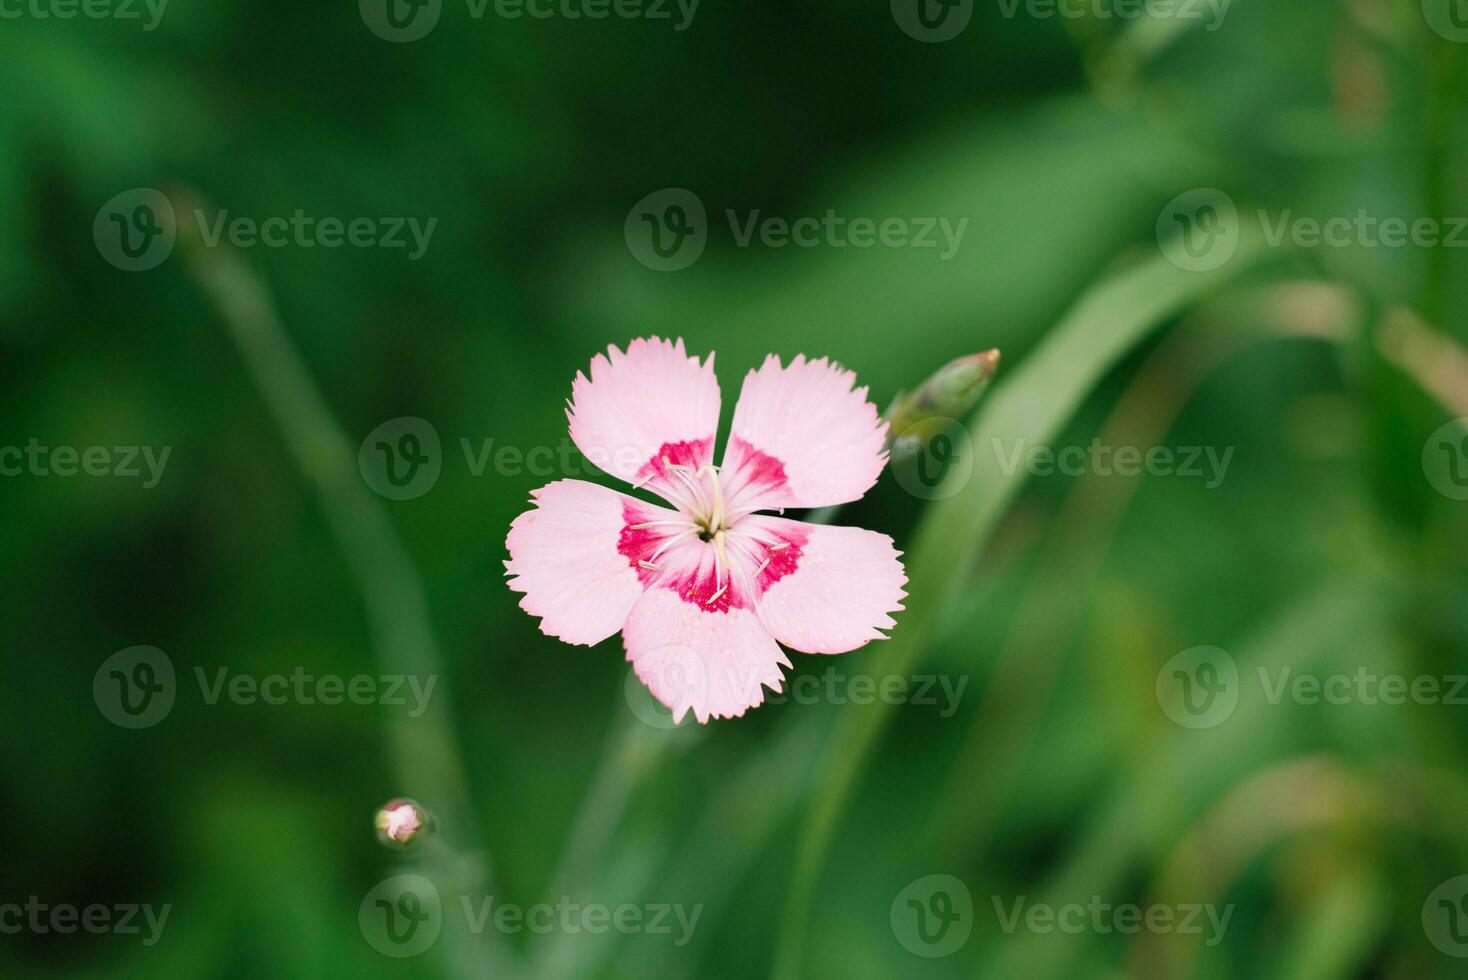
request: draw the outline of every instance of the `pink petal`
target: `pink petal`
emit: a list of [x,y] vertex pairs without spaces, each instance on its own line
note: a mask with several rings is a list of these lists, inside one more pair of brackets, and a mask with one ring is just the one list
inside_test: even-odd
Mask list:
[[730,440],[723,464],[726,491],[740,508],[821,507],[857,500],[874,484],[886,461],[886,428],[864,387],[854,390],[855,375],[823,359],[808,362],[801,354],[785,368],[774,354],[769,356],[759,370],[747,374],[735,412]]
[[592,360],[589,377],[579,372],[573,384],[572,400],[567,412],[571,437],[583,454],[603,470],[633,484],[643,484],[667,497],[670,487],[676,492],[676,479],[665,469],[666,463],[685,465],[695,471],[712,460],[713,441],[718,427],[721,398],[710,355],[704,363],[686,353],[681,339],[674,342],[651,338],[631,341],[625,354],[614,346]]
[[678,517],[676,513],[586,481],[562,480],[532,492],[535,508],[514,519],[506,542],[511,558],[505,563],[511,589],[525,594],[519,606],[541,620],[541,631],[573,644],[593,645],[618,632],[645,588],[637,555],[624,552],[630,524]]
[[906,575],[890,537],[860,528],[821,526],[764,515],[746,518],[738,528],[764,538],[788,543],[767,555],[772,561],[755,579],[759,617],[776,639],[787,647],[807,653],[843,653],[859,648],[870,641],[886,638],[880,631],[896,625],[890,614],[901,609]]
[[639,678],[679,721],[691,708],[700,724],[712,718],[738,717],[764,701],[764,686],[779,692],[784,679],[780,668],[792,666],[751,608],[730,607],[719,610],[704,609],[665,587],[651,588],[634,606],[623,630],[627,656]]

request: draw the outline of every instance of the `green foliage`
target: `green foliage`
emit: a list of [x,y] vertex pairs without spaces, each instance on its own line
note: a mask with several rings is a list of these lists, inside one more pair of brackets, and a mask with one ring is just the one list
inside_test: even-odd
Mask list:
[[[1468,505],[1433,489],[1423,445],[1468,399],[1461,373],[1434,389],[1384,342],[1392,323],[1468,343],[1463,252],[1452,248],[1270,245],[1265,233],[1281,218],[1465,216],[1463,48],[1431,31],[1415,4],[1235,3],[1221,28],[1002,15],[1007,4],[976,5],[971,26],[950,43],[918,44],[895,26],[886,2],[702,5],[687,32],[642,20],[474,19],[452,2],[424,41],[390,45],[367,30],[354,4],[173,0],[155,32],[114,20],[0,19],[0,370],[6,404],[0,446],[171,446],[167,475],[153,490],[122,478],[0,477],[9,681],[0,687],[0,809],[17,840],[0,871],[0,902],[171,904],[163,939],[28,932],[0,937],[0,976],[627,977],[1457,977],[1462,963],[1437,949],[1422,922],[1435,888],[1468,870],[1467,705],[1327,703],[1266,695],[1278,675],[1468,675]],[[742,373],[767,353],[829,355],[856,371],[880,407],[953,358],[998,346],[1004,361],[933,501],[891,474],[837,520],[893,533],[906,556],[910,597],[890,640],[839,658],[796,656],[792,677],[934,675],[966,685],[951,713],[915,704],[777,703],[707,729],[648,729],[628,709],[619,639],[587,652],[542,636],[503,584],[504,532],[546,476],[493,465],[476,476],[464,451],[561,446],[569,382],[599,348],[654,333],[717,352],[727,420]],[[210,271],[178,252],[156,270],[126,274],[102,260],[91,234],[98,207],[131,187],[192,188],[230,216],[409,217],[438,220],[422,259],[382,248],[250,248],[228,274],[269,289],[283,342],[251,340]],[[380,705],[208,703],[195,673],[376,675],[441,658],[429,721]],[[553,904],[562,893],[579,902],[702,905],[690,943],[650,934],[465,934],[457,899]],[[960,250],[740,247],[725,215],[818,216],[967,218]],[[999,908],[1028,904],[1195,902],[1235,908],[1222,942],[1154,932],[1006,930]],[[1087,447],[1091,441],[1232,451],[1221,482],[1162,475],[1033,473],[1004,463],[1016,446]],[[364,940],[358,908],[382,878],[409,871],[433,876],[455,921],[429,954],[390,960]],[[365,495],[354,464],[361,439],[401,415],[429,419],[443,441],[443,475],[425,497],[397,502]],[[90,684],[104,659],[140,643],[166,651],[178,674],[178,703],[157,727],[128,732],[100,714]],[[639,265],[622,238],[631,205],[662,187],[691,188],[709,210],[708,250],[672,274]],[[1189,273],[1159,254],[1157,216],[1180,193],[1222,188],[1243,215],[1240,251],[1220,268]],[[1155,686],[1174,655],[1202,645],[1226,649],[1239,670],[1240,703],[1226,721],[1195,731],[1169,719]],[[971,938],[946,958],[915,957],[893,931],[893,901],[930,874],[956,876],[972,896]],[[396,796],[416,797],[440,817],[443,847],[401,857],[373,841],[372,812]]]

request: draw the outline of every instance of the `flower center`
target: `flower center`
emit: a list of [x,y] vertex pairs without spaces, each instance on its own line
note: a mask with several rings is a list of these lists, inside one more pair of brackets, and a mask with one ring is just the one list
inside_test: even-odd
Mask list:
[[694,475],[698,478],[707,477],[710,489],[709,497],[699,502],[707,505],[698,508],[690,515],[699,529],[698,534],[701,540],[721,544],[721,536],[731,525],[726,511],[722,486],[717,469],[711,464],[707,464]]
[[675,463],[663,456],[664,470],[673,477],[675,489],[680,491],[674,497],[678,510],[691,522],[691,528],[702,542],[721,544],[722,534],[733,526],[733,516],[727,510],[718,468],[712,464],[706,464],[697,470],[685,464]]
[[654,573],[662,572],[661,556],[680,542],[692,537],[712,546],[714,554],[714,580],[707,598],[695,592],[698,601],[713,607],[737,584],[752,589],[752,579],[738,559],[750,560],[752,546],[764,545],[768,552],[754,574],[755,579],[771,566],[776,552],[788,546],[790,541],[770,541],[758,534],[752,535],[738,529],[743,518],[758,511],[759,507],[742,503],[739,497],[743,484],[735,479],[733,497],[726,497],[719,466],[708,463],[698,467],[673,461],[665,453],[661,458],[662,466],[659,492],[676,507],[679,517],[627,525],[627,530],[639,531],[656,527],[670,528],[650,556],[637,558],[639,569]]
[[[655,577],[642,580],[667,584],[691,604],[717,607],[722,600],[725,609],[756,598],[763,588],[793,571],[801,553],[800,548],[805,542],[805,535],[748,524],[744,519],[760,510],[759,502],[746,499],[748,481],[742,469],[732,470],[727,494],[720,468],[710,463],[697,466],[673,462],[665,452],[660,458],[663,467],[647,479],[661,478],[656,491],[676,508],[677,515],[627,525],[623,533],[656,529],[656,548],[647,555],[641,539],[630,550],[618,549],[635,560],[639,569]],[[706,570],[707,553],[676,557],[672,579],[662,576],[667,567],[662,556],[693,538],[713,547],[712,582]],[[729,597],[731,588],[742,590],[738,596]],[[636,511],[624,511],[630,517]]]

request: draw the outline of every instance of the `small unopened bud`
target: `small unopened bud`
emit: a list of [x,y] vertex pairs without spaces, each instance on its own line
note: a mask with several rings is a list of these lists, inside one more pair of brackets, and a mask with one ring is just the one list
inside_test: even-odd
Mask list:
[[433,828],[433,819],[430,813],[412,799],[395,799],[378,810],[375,817],[375,825],[379,841],[390,847],[401,849],[420,843]]
[[1001,353],[995,349],[956,359],[938,370],[913,392],[898,394],[884,416],[889,424],[889,448],[895,455],[900,456],[921,448],[922,442],[950,424],[965,417],[984,393],[996,373]]

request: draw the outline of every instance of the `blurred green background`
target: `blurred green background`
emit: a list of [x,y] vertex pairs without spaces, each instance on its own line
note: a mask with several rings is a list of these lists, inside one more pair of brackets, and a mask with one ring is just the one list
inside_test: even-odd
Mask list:
[[[433,30],[409,43],[382,39],[358,4],[170,0],[160,17],[56,17],[67,0],[0,4],[0,447],[172,447],[161,480],[20,473],[0,479],[7,679],[0,687],[0,803],[12,844],[0,866],[0,904],[171,906],[158,936],[0,926],[0,975],[35,977],[1140,977],[1420,978],[1468,976],[1468,703],[1271,703],[1258,672],[1442,679],[1468,674],[1467,445],[1447,422],[1468,415],[1468,262],[1452,247],[1270,244],[1272,221],[1369,215],[1411,221],[1466,216],[1463,11],[1454,0],[1237,0],[1215,15],[1121,18],[1104,2],[1073,18],[991,0],[959,4],[972,20],[951,40],[919,41],[902,0],[701,3],[689,23],[643,17],[507,17],[445,0]],[[644,335],[682,336],[693,353],[717,352],[727,423],[742,374],[767,353],[828,355],[856,371],[880,407],[954,357],[997,346],[1005,356],[994,390],[957,432],[947,483],[918,489],[891,474],[837,519],[892,534],[907,554],[911,596],[890,641],[836,659],[795,655],[793,676],[938,677],[964,693],[953,706],[783,702],[707,727],[664,728],[629,688],[619,639],[588,652],[542,636],[503,583],[504,534],[534,488],[562,475],[471,470],[461,446],[562,447],[570,382],[599,349]],[[92,232],[110,200],[141,187],[233,217],[436,218],[428,249],[201,246],[187,234],[155,269],[119,270]],[[739,246],[724,214],[969,220],[959,249]],[[437,687],[421,718],[395,705],[209,702],[195,678],[432,673]],[[470,932],[460,901],[701,907],[692,936],[572,929]],[[1084,446],[1207,447],[1233,455],[1218,485],[1181,475],[1031,474],[1001,465],[1015,445]],[[442,439],[440,479],[415,500],[374,496],[355,465],[367,434],[402,416],[427,419]],[[177,673],[175,705],[157,725],[132,731],[110,722],[91,684],[109,656],[142,644],[165,652]],[[623,234],[630,210],[662,188],[690,189],[708,210],[707,250],[675,273],[647,268]],[[1232,909],[1224,935],[1005,924],[1022,904]],[[442,936],[418,956],[385,956],[367,924],[379,882],[420,873],[441,893]],[[1189,728],[1163,710],[1175,655],[1215,646],[1237,667],[1234,710]],[[1190,271],[1163,227],[1230,220],[1226,209],[1170,221],[1169,202],[1201,187],[1237,206],[1238,253]],[[431,845],[398,855],[373,839],[374,808],[407,794],[440,817]],[[950,951],[922,938],[919,918],[952,910]],[[944,900],[912,891],[946,874]]]

